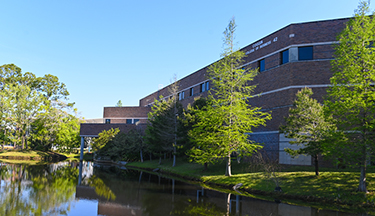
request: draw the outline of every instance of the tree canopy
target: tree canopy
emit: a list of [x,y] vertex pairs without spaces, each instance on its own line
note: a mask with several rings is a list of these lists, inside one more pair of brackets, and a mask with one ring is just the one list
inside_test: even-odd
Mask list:
[[369,9],[369,3],[365,1],[361,1],[354,18],[349,21],[344,29],[338,36],[339,43],[335,46],[335,58],[332,62],[332,67],[334,73],[330,81],[332,86],[328,92],[329,97],[326,102],[332,112],[337,120],[338,126],[340,131],[344,131],[347,139],[340,142],[332,149],[336,157],[346,161],[350,164],[359,164],[361,171],[360,180],[358,190],[363,192],[367,191],[366,186],[366,166],[370,160],[371,149],[374,149],[375,115],[375,108],[374,104],[375,98],[375,90],[374,86],[375,80],[375,48],[373,42],[375,39],[375,24],[374,15],[368,17]]
[[266,120],[272,119],[270,114],[261,112],[260,108],[251,106],[247,103],[255,86],[249,84],[257,74],[257,70],[248,69],[243,67],[245,54],[243,51],[236,49],[234,41],[236,26],[234,17],[229,23],[224,32],[224,50],[222,54],[223,58],[209,67],[208,74],[212,87],[209,92],[209,100],[212,102],[204,108],[196,111],[196,114],[200,120],[193,128],[190,135],[197,145],[190,150],[190,156],[195,161],[202,163],[210,162],[214,163],[220,158],[226,157],[227,162],[225,175],[231,176],[231,154],[235,152],[241,155],[250,155],[262,146],[253,142],[249,139],[249,135],[256,126],[265,125]]

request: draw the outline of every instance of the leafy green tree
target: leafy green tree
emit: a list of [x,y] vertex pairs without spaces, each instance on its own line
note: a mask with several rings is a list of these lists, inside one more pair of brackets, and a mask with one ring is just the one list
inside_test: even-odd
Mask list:
[[192,149],[190,156],[200,164],[210,159],[209,162],[214,163],[218,159],[226,157],[227,162],[225,176],[231,176],[231,153],[238,152],[242,155],[250,155],[262,146],[251,141],[250,142],[248,133],[251,133],[253,128],[261,125],[265,125],[266,120],[272,119],[270,114],[259,111],[260,108],[249,106],[247,102],[255,85],[249,85],[249,82],[253,80],[258,71],[243,68],[245,53],[235,49],[234,40],[236,25],[233,17],[224,32],[224,50],[222,54],[222,59],[210,66],[208,71],[210,80],[213,86],[209,93],[209,97],[213,104],[202,110],[196,110],[200,120],[194,127],[191,134],[198,146]]
[[[69,94],[64,83],[59,82],[58,77],[48,74],[42,77],[37,77],[31,72],[22,73],[22,69],[13,64],[0,65],[0,97],[1,101],[0,112],[0,131],[11,130],[16,131],[16,136],[10,138],[22,143],[22,148],[27,147],[27,136],[31,125],[37,124],[40,131],[33,130],[32,132],[42,133],[44,140],[48,140],[48,145],[51,146],[53,139],[56,135],[55,127],[51,127],[51,125],[59,125],[55,113],[63,113],[65,109],[71,109],[74,103],[66,103]],[[12,135],[14,133],[10,131]]]
[[70,114],[67,114],[62,120],[61,124],[60,124],[56,134],[56,139],[54,143],[58,148],[60,152],[66,152],[71,153],[74,149],[75,148],[79,148],[80,144],[80,135],[79,133],[81,120],[75,116]]
[[161,95],[158,101],[156,98],[152,107],[152,111],[148,115],[148,119],[149,123],[146,129],[146,141],[150,146],[150,150],[155,153],[159,151],[159,156],[160,158],[159,163],[161,163],[161,157],[162,153],[172,152],[173,156],[173,166],[175,166],[176,161],[178,133],[181,124],[179,118],[182,114],[182,106],[179,102],[177,97],[178,95],[178,84],[175,77],[173,82],[169,89],[171,96],[168,100],[163,99]]
[[40,105],[43,100],[43,95],[36,91],[31,89],[28,85],[12,85],[6,84],[3,91],[7,93],[8,101],[10,104],[6,105],[9,109],[8,111],[10,114],[10,124],[15,128],[18,135],[21,140],[20,141],[22,145],[22,149],[24,150],[27,139],[26,135],[29,128],[36,117],[39,113],[43,111]]
[[120,131],[118,128],[114,129],[112,128],[108,130],[103,130],[102,132],[98,134],[98,138],[94,140],[93,146],[92,146],[94,151],[98,151],[102,149],[105,145],[115,137]]
[[116,105],[116,107],[122,107],[123,106],[121,100],[119,100]]
[[366,167],[370,160],[371,149],[374,149],[375,109],[374,103],[375,97],[375,90],[374,86],[375,80],[375,49],[373,43],[375,39],[375,24],[374,15],[368,17],[369,9],[369,3],[365,1],[361,1],[357,10],[354,18],[349,21],[343,31],[339,34],[338,39],[341,42],[335,46],[335,60],[332,61],[333,76],[330,81],[332,86],[328,91],[329,97],[326,102],[334,116],[337,118],[339,130],[344,131],[347,139],[337,142],[332,150],[336,157],[343,159],[353,165],[359,165],[361,172],[359,182],[358,191],[367,192],[366,183]]
[[128,145],[129,145],[128,150],[135,153],[139,153],[141,163],[142,162],[144,161],[143,157],[144,153],[148,151],[149,149],[144,137],[144,132],[142,128],[137,128],[132,130],[127,133],[127,137]]
[[294,150],[287,148],[284,150],[293,157],[303,154],[312,156],[314,158],[315,170],[315,174],[319,176],[319,170],[318,155],[325,153],[324,148],[324,144],[327,140],[331,140],[331,135],[335,132],[337,128],[332,122],[332,116],[326,116],[324,112],[324,107],[317,100],[310,98],[313,93],[310,88],[304,88],[296,94],[296,99],[294,102],[293,107],[289,109],[289,115],[286,119],[286,124],[280,128],[282,133],[285,133],[285,137],[295,139],[289,143],[291,144],[295,144],[302,147],[298,150]]
[[190,131],[192,130],[194,125],[199,121],[197,115],[195,115],[196,110],[204,108],[209,103],[206,97],[200,97],[194,101],[192,105],[188,104],[187,108],[183,110],[183,114],[181,118],[180,117],[181,125],[180,129],[178,132],[179,142],[183,143],[182,150],[184,154],[192,148],[194,144],[194,139],[192,139],[189,135]]

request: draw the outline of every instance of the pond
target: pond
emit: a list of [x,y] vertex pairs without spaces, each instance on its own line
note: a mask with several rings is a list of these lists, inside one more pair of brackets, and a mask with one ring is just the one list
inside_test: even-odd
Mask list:
[[88,162],[62,162],[48,165],[18,165],[1,163],[0,176],[1,181],[0,190],[0,215],[70,215],[84,216],[99,215],[115,216],[120,215],[148,216],[183,215],[257,215],[271,216],[282,215],[288,216],[301,215],[315,216],[322,215],[329,216],[333,215],[347,216],[352,214],[326,210],[320,210],[310,207],[290,205],[280,201],[274,202],[261,200],[229,193],[225,193],[214,190],[210,190],[198,185],[191,184],[154,174],[117,167],[108,167]]

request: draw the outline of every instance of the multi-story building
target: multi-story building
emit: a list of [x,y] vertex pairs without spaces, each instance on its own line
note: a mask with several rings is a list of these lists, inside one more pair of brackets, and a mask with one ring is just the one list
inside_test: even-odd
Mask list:
[[[284,135],[279,133],[279,127],[284,123],[284,119],[288,114],[289,109],[292,105],[298,90],[305,87],[312,88],[314,93],[313,97],[321,102],[330,83],[329,79],[332,75],[330,62],[333,58],[334,49],[333,45],[337,43],[337,37],[349,19],[338,19],[291,24],[241,49],[246,53],[244,68],[258,69],[259,73],[251,84],[257,86],[253,92],[254,97],[248,100],[251,106],[261,107],[262,111],[271,113],[272,118],[265,127],[254,128],[254,132],[250,134],[251,139],[260,143],[264,143],[264,149],[278,158],[281,163],[311,165],[311,158],[301,156],[297,159],[292,159],[282,150],[286,147],[292,147]],[[206,97],[211,83],[206,76],[209,65],[179,80],[179,89],[178,98],[184,107],[194,102],[195,98]],[[158,99],[160,95],[166,98],[171,97],[167,86],[140,99],[139,107],[133,108],[143,115],[133,116],[128,115],[128,108],[122,108],[124,113],[118,108],[106,108],[104,110],[119,109],[115,112],[105,112],[103,117],[112,123],[121,119],[138,119],[147,118],[147,111],[142,111],[152,106],[154,99]]]

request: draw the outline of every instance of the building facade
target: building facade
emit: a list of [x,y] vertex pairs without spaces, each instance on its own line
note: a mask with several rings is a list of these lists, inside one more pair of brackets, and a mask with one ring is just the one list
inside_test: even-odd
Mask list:
[[[292,105],[297,91],[305,87],[313,88],[314,98],[322,102],[332,75],[330,62],[333,58],[334,50],[334,44],[338,43],[336,37],[341,32],[349,18],[337,19],[291,24],[270,34],[263,38],[241,49],[246,55],[243,67],[251,69],[258,69],[259,73],[250,85],[256,85],[253,95],[249,100],[249,105],[259,107],[265,112],[270,112],[273,119],[267,122],[267,126],[256,128],[250,136],[252,140],[264,144],[264,149],[278,159],[280,163],[289,164],[311,165],[311,158],[301,156],[297,159],[292,159],[282,150],[286,147],[295,148],[289,145],[289,140],[279,133],[279,127],[284,123],[284,119],[288,114],[289,109]],[[179,90],[178,97],[183,106],[193,103],[196,98],[206,97],[211,84],[207,76],[209,65],[179,80]],[[139,107],[131,108],[143,114],[146,119],[154,100],[162,95],[166,100],[171,96],[167,86],[139,100]],[[124,116],[125,112],[130,112],[130,108],[113,107],[115,108],[105,108],[103,119],[111,119],[109,123],[124,123],[125,118],[141,119],[141,115],[128,115]]]

